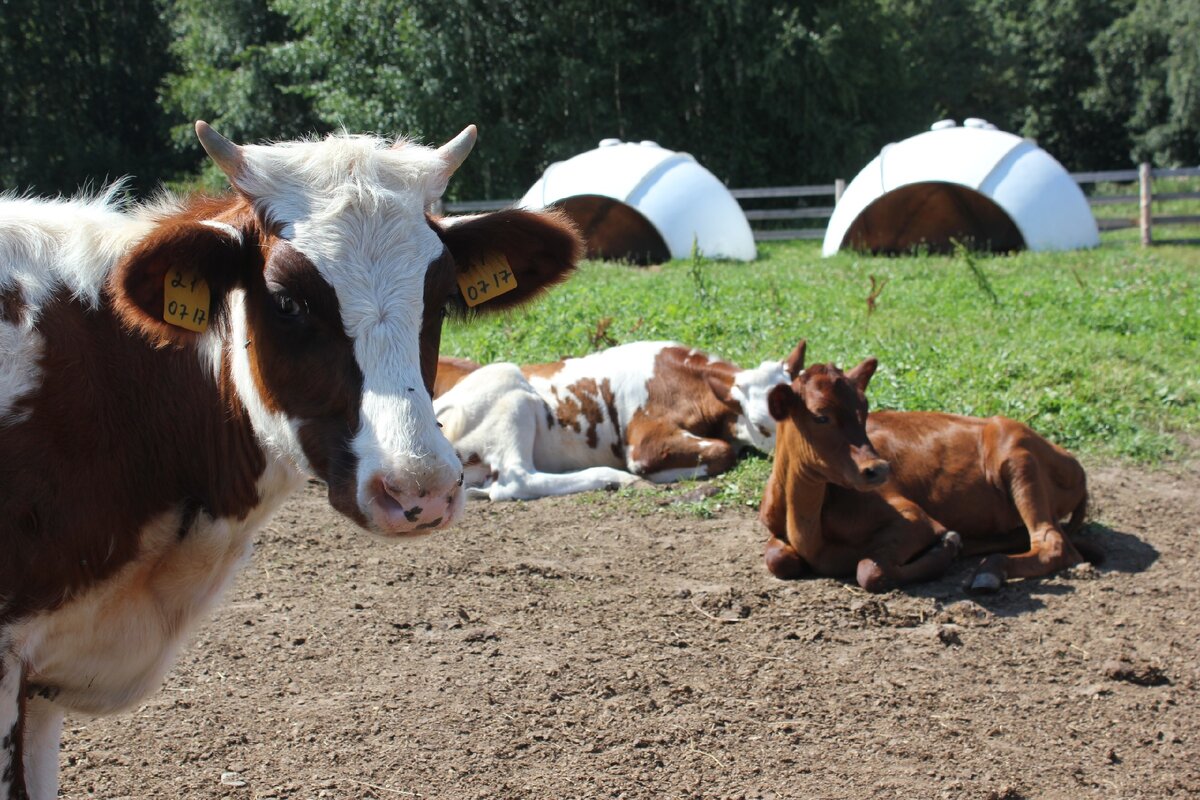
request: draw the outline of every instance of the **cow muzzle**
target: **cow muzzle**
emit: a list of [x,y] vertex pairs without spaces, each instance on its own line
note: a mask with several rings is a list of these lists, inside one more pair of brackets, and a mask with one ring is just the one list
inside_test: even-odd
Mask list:
[[378,472],[370,478],[367,485],[366,510],[373,531],[388,538],[418,536],[449,527],[460,517],[464,506],[463,474],[460,466],[446,467],[421,474],[394,472]]

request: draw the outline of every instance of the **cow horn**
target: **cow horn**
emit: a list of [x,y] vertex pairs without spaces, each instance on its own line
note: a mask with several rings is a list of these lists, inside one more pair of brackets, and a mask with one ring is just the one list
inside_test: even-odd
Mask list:
[[236,185],[237,179],[244,167],[244,159],[242,148],[224,137],[204,121],[196,121],[195,129],[200,142],[207,153],[227,177]]
[[453,139],[438,149],[438,154],[445,163],[447,167],[445,175],[447,179],[462,165],[474,146],[477,136],[477,127],[472,123]]

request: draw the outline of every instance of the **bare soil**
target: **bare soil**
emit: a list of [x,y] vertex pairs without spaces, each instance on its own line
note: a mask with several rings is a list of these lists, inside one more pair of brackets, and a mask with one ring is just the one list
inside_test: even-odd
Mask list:
[[69,797],[389,798],[824,797],[1108,798],[1200,796],[1200,471],[1152,472],[1096,467],[1092,533],[1109,553],[1107,563],[1049,579],[1014,583],[994,596],[972,597],[962,589],[969,563],[939,582],[875,597],[837,580],[776,581],[761,566],[762,533],[751,509],[728,509],[707,520],[685,515],[674,507],[604,495],[504,504],[472,503],[465,523],[453,532],[402,546],[375,541],[332,512],[317,485],[297,496],[260,537],[254,558],[217,615],[184,653],[159,694],[128,714],[101,720],[68,718],[63,745],[63,793]]

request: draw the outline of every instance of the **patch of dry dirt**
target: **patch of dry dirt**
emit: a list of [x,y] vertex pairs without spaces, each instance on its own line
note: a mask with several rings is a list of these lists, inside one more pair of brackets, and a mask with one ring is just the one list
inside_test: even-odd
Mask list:
[[969,564],[939,582],[874,598],[836,580],[780,583],[761,566],[762,534],[749,511],[727,512],[709,521],[680,517],[668,509],[640,516],[615,497],[568,498],[520,504],[471,504],[466,524],[451,533],[400,546],[374,542],[330,510],[317,486],[297,497],[261,536],[256,554],[226,603],[181,658],[162,691],[131,713],[103,720],[67,719],[62,757],[65,796],[284,798],[918,797],[991,798],[1179,797],[1200,795],[1200,580],[1200,473],[1154,474],[1109,468],[1093,470],[1094,532],[1110,555],[1105,565],[1046,580],[1015,583],[993,597],[971,598],[961,589]]

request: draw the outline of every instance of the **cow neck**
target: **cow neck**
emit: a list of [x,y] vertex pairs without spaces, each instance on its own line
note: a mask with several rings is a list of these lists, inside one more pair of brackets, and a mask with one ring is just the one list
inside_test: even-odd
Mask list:
[[789,419],[778,425],[778,442],[776,450],[776,472],[781,475],[785,483],[782,488],[786,501],[788,538],[793,541],[819,541],[821,533],[821,518],[828,482],[821,474],[820,466],[822,462],[808,440]]

